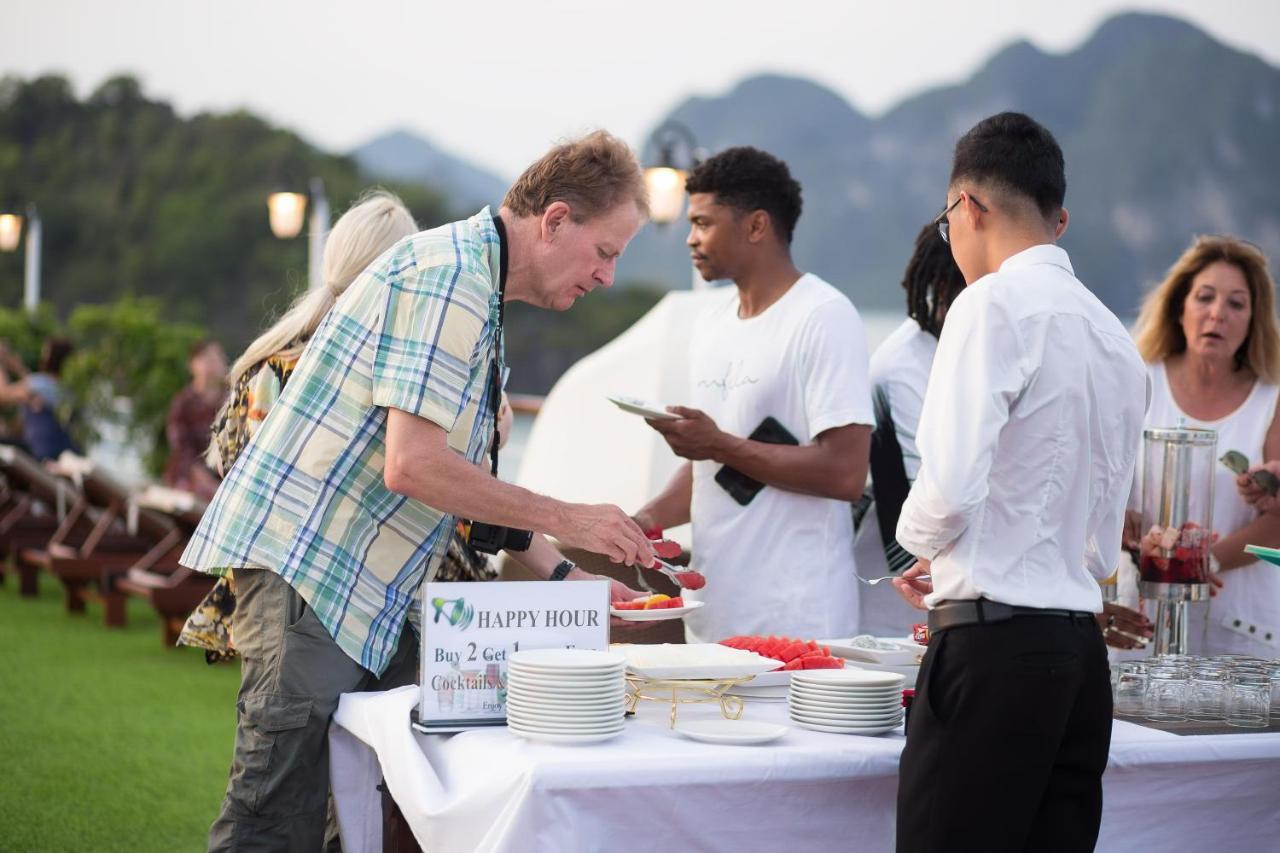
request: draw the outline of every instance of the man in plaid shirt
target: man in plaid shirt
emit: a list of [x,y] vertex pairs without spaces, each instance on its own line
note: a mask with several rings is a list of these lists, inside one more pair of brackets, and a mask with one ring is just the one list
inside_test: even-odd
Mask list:
[[[502,372],[500,325],[503,298],[563,311],[591,290],[611,285],[617,260],[648,214],[640,165],[624,143],[600,131],[556,147],[527,169],[508,192],[498,215],[480,214],[404,239],[372,264],[339,299],[309,343],[282,395],[224,480],[180,562],[215,575],[234,568],[238,599],[234,642],[243,659],[235,754],[222,811],[210,830],[210,850],[319,850],[324,842],[328,781],[327,728],[342,692],[396,687],[416,681],[417,643],[408,625],[419,586],[443,558],[456,516],[536,531],[531,548],[517,556],[537,575],[552,579],[601,579],[569,563],[541,534],[628,563],[652,564],[653,554],[641,529],[616,506],[568,504],[501,482],[480,465],[494,437],[495,371]],[[638,594],[613,581],[612,599],[630,599]]]

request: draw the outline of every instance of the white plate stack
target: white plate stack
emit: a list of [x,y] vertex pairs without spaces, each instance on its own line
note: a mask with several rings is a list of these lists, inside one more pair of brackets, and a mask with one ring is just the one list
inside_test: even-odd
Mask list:
[[868,735],[882,734],[898,727],[903,719],[902,694],[904,679],[901,674],[847,668],[836,670],[793,671],[788,699],[791,720],[801,727],[823,732]]
[[625,679],[626,657],[610,652],[573,649],[537,649],[515,652],[509,657],[507,685],[507,723],[510,730],[524,737],[556,743],[590,743],[611,739],[622,732],[624,721]]

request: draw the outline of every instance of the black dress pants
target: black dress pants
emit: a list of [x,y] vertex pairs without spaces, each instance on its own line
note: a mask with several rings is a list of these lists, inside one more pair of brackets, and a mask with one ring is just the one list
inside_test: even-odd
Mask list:
[[1109,753],[1112,706],[1106,650],[1099,629],[1092,619],[1036,616],[1022,616],[1003,622],[951,628],[933,636],[921,667],[901,764],[897,808],[897,850],[901,853],[1027,851],[1091,851],[1097,841],[1102,807],[1101,779]]

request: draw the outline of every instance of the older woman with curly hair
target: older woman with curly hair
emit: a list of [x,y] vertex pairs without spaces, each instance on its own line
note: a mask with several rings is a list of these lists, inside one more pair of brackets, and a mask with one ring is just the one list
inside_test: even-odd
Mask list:
[[[1252,244],[1227,236],[1198,236],[1144,302],[1135,333],[1137,347],[1150,368],[1151,400],[1146,427],[1172,427],[1184,420],[1187,426],[1216,430],[1218,454],[1234,449],[1255,462],[1280,458],[1280,420],[1276,416],[1280,385],[1280,326],[1276,318],[1275,287],[1262,252]],[[1280,571],[1243,552],[1245,544],[1280,544],[1280,517],[1259,513],[1238,494],[1234,473],[1218,465],[1214,486],[1213,521],[1218,538],[1212,549],[1212,563],[1222,587],[1212,602],[1193,611],[1192,649],[1204,653],[1245,653],[1271,657],[1280,656]]]

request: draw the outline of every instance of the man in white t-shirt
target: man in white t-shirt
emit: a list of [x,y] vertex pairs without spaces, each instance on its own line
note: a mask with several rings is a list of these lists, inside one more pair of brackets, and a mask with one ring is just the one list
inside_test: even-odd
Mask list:
[[723,151],[700,165],[688,178],[690,233],[687,241],[699,273],[707,280],[731,279],[736,287],[726,288],[698,319],[690,352],[691,407],[670,407],[678,420],[648,420],[677,454],[687,460],[663,492],[635,515],[642,528],[671,527],[693,521],[693,566],[707,575],[705,588],[684,595],[706,604],[685,619],[690,642],[713,642],[738,634],[777,634],[809,639],[848,637],[857,632],[858,602],[850,502],[860,497],[866,481],[872,415],[863,324],[848,298],[813,274],[802,273],[791,260],[790,243],[801,208],[800,188],[783,162],[755,148],[739,147]]

